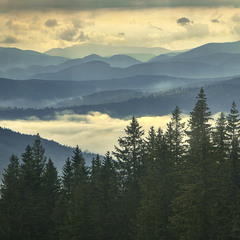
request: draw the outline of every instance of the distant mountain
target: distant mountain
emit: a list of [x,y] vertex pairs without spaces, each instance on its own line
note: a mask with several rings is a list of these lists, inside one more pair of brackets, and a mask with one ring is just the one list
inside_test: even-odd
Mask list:
[[[182,109],[184,113],[189,113],[192,109],[196,101],[196,97],[201,86],[203,86],[207,95],[208,103],[211,110],[214,113],[221,111],[228,111],[233,101],[237,102],[237,106],[240,106],[240,76],[231,80],[218,81],[207,85],[204,83],[196,83],[196,86],[188,88],[180,88],[157,92],[143,97],[139,97],[122,102],[91,105],[86,105],[63,108],[58,108],[57,111],[63,111],[68,110],[78,114],[86,114],[91,111],[97,111],[108,114],[113,117],[123,118],[135,115],[136,117],[145,116],[157,116],[169,114],[177,105]],[[0,117],[3,119],[11,119],[24,118],[32,116],[36,116],[43,119],[54,119],[56,109],[52,108],[47,108],[42,110],[30,109],[0,109]]]
[[94,54],[92,54],[83,58],[73,59],[69,60],[64,63],[57,66],[56,65],[55,71],[60,68],[61,68],[61,70],[65,69],[68,67],[70,67],[78,65],[84,63],[92,62],[94,61],[103,62],[108,64],[112,67],[117,67],[124,68],[137,64],[141,63],[141,61],[135,59],[135,58],[125,55],[114,55],[110,57],[102,57],[98,55]]
[[119,76],[121,77],[121,68],[114,68],[109,65],[109,64],[99,61],[91,61],[93,62],[89,62],[77,65],[70,67],[58,72],[52,73],[50,73],[40,74],[30,77],[34,79],[53,80],[69,80],[77,81],[96,80],[102,80],[114,78],[114,77]]
[[209,43],[193,49],[186,52],[180,54],[175,57],[175,59],[179,59],[179,58],[183,59],[197,57],[206,56],[218,53],[240,53],[240,41],[235,42],[217,43]]
[[200,81],[211,82],[217,79],[193,79],[177,78],[165,76],[151,76],[148,75],[144,76],[136,76],[128,78],[106,80],[86,81],[67,81],[23,80],[0,79],[0,107],[27,107],[40,108],[65,105],[72,105],[72,103],[80,105],[85,104],[93,104],[106,103],[106,101],[118,101],[127,100],[124,98],[131,98],[135,96],[136,92],[154,92],[162,89],[162,91],[193,84]]
[[156,62],[168,60],[174,58],[176,56],[177,56],[182,53],[188,51],[186,50],[183,51],[179,52],[181,51],[176,52],[172,51],[174,52],[170,52],[165,54],[161,54],[157,56],[155,56],[148,60],[148,62]]
[[231,80],[226,80],[217,82],[207,85],[203,84],[199,84],[195,87],[185,88],[180,88],[174,89],[167,91],[156,93],[146,96],[128,100],[128,101],[117,103],[112,103],[87,106],[83,106],[68,108],[77,113],[84,114],[90,111],[97,111],[109,114],[113,117],[117,117],[122,118],[134,115],[134,116],[138,117],[145,116],[159,116],[169,114],[176,107],[174,106],[179,106],[183,112],[188,114],[193,109],[199,89],[203,86],[207,96],[207,101],[209,106],[212,113],[216,113],[221,111],[228,112],[230,108],[233,101],[235,101],[240,110],[240,76]]
[[56,65],[46,65],[48,66],[34,65],[29,66],[26,68],[11,68],[4,72],[0,72],[0,77],[5,78],[18,79],[22,80],[31,78],[31,76],[34,76],[38,74],[51,73],[61,71],[67,68],[75,66],[81,64],[93,61],[100,61],[108,64],[112,67],[118,67],[123,68],[138,64],[142,62],[134,58],[126,55],[115,55],[111,57],[102,57],[98,55],[94,54],[82,58],[68,60],[60,64]]
[[137,54],[146,54],[155,55],[163,54],[169,52],[171,52],[167,49],[158,47],[154,48],[137,47],[115,46],[110,46],[112,45],[107,46],[105,45],[91,44],[83,43],[85,44],[76,45],[69,47],[61,49],[62,48],[58,48],[50,49],[44,53],[53,56],[60,56],[70,58],[80,58],[93,54],[93,53],[102,56],[109,56],[121,54],[132,56],[133,56],[134,53],[136,58]]
[[108,64],[103,62],[97,61],[90,62],[77,65],[70,67],[58,72],[52,73],[48,73],[35,75],[30,78],[49,80],[71,80],[75,81],[98,80],[104,80],[118,78],[126,78],[135,76],[148,75],[156,76],[157,75],[161,75],[184,78],[202,78],[217,77],[232,76],[240,74],[240,69],[235,69],[235,71],[231,68],[223,66],[218,66],[200,62],[193,62],[191,61],[187,62],[179,60],[180,61],[173,61],[169,60],[169,61],[143,63],[134,65],[127,68],[120,68],[112,67]]
[[125,90],[119,89],[121,90],[103,91],[99,92],[88,95],[81,96],[73,98],[65,99],[61,100],[63,101],[58,101],[56,105],[52,106],[55,107],[66,107],[70,106],[89,105],[102,104],[109,103],[122,102],[131,99],[144,96],[145,95],[144,93],[133,90]]
[[[2,128],[0,126],[0,174],[2,174],[4,168],[6,168],[9,162],[9,157],[13,154],[17,155],[21,160],[21,156],[24,152],[27,145],[32,145],[36,136],[23,134],[15,132],[11,130]],[[42,144],[45,149],[45,155],[53,160],[53,161],[60,172],[61,173],[63,165],[64,165],[67,158],[72,156],[74,148],[69,147],[61,145],[59,143],[45,139],[42,139]],[[95,154],[83,152],[84,157],[88,165],[90,165],[90,163]]]
[[64,62],[68,59],[67,58],[61,57],[55,57],[44,54],[34,51],[26,50],[22,50],[15,48],[5,48],[1,47],[0,50],[0,69],[5,70],[12,68],[25,68],[31,65],[40,65],[44,66],[54,64],[59,64]]

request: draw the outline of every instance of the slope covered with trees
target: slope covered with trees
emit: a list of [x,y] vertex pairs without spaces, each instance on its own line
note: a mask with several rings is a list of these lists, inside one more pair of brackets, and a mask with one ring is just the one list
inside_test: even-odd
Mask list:
[[188,123],[182,123],[180,108],[176,107],[164,133],[161,129],[155,130],[152,126],[146,138],[142,128],[134,116],[125,130],[125,137],[120,137],[112,158],[108,151],[102,160],[99,156],[93,157],[91,167],[86,166],[85,160],[79,147],[74,148],[71,160],[67,158],[60,177],[51,159],[47,159],[40,138],[37,136],[32,146],[27,146],[20,161],[14,154],[10,158],[10,162],[2,177],[0,208],[0,235],[3,240],[17,239],[42,240],[46,239],[77,240],[95,239],[100,240],[112,239],[121,240],[179,240],[210,240],[227,239],[231,240],[240,239],[240,152],[239,143],[240,115],[234,102],[228,115],[221,114],[214,124],[211,124],[212,119],[206,96],[202,88],[197,97],[197,101],[190,115]]

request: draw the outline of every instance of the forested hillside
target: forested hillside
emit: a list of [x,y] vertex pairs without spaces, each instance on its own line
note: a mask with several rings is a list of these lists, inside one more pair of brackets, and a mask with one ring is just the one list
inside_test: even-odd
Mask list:
[[71,159],[67,159],[61,173],[57,171],[52,160],[45,157],[45,151],[38,136],[32,146],[27,146],[20,160],[14,154],[10,158],[10,162],[2,177],[0,205],[0,235],[2,240],[16,239],[21,240],[47,240],[51,239],[60,240],[124,240],[155,240],[159,239],[168,240],[196,240],[239,239],[240,229],[240,165],[239,158],[240,150],[239,146],[240,116],[234,101],[228,115],[221,113],[216,121],[212,124],[211,113],[207,103],[207,99],[203,89],[201,88],[188,122],[182,122],[180,108],[176,107],[164,133],[160,128],[156,130],[152,127],[146,137],[135,116],[125,130],[125,135],[119,139],[112,156],[108,151],[103,159],[98,156],[92,159],[91,167],[86,166],[85,160],[80,149],[76,146]]
[[[13,154],[21,158],[21,155],[27,145],[31,145],[36,137],[36,136],[18,133],[13,131],[9,129],[1,128],[0,126],[0,147],[1,151],[0,164],[0,174],[2,174],[5,167],[6,169],[9,159],[9,155]],[[53,159],[54,163],[58,170],[61,170],[67,157],[69,157],[72,155],[73,149],[72,147],[64,146],[54,141],[41,138],[41,141],[46,153],[47,157]],[[83,152],[84,158],[89,166],[92,158],[96,155],[88,152]]]

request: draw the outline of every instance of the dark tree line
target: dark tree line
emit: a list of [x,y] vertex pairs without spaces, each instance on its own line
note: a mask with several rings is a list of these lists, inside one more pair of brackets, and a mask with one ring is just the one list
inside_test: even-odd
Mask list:
[[113,154],[115,161],[108,151],[102,160],[99,156],[92,160],[91,166],[86,166],[81,150],[77,146],[74,151],[72,157],[67,159],[60,178],[51,159],[46,158],[39,134],[36,138],[32,146],[27,146],[20,160],[15,156],[11,156],[9,165],[2,177],[0,205],[0,235],[2,240],[140,240],[236,240],[240,238],[240,117],[235,103],[233,103],[228,115],[221,113],[218,119],[213,122],[204,91],[201,89],[198,95],[196,104],[190,115],[188,123],[182,123],[180,108],[176,107],[164,133],[161,129],[155,130],[152,126],[146,138],[142,128],[134,117],[125,130],[125,136],[120,138]]

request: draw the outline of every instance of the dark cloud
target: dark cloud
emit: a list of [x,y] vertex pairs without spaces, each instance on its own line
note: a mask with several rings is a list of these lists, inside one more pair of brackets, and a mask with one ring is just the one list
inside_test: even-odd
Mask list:
[[4,38],[3,39],[1,42],[1,43],[10,44],[18,43],[20,41],[16,38],[11,36],[7,36]]
[[149,26],[150,27],[158,30],[163,31],[163,29],[150,23]]
[[72,21],[71,21],[75,29],[76,28],[83,28],[84,26],[83,20],[82,22],[81,20],[74,18],[76,19],[72,19]]
[[86,41],[90,40],[89,36],[84,33],[85,32],[81,31],[79,36],[77,37],[76,41],[82,42],[86,42]]
[[79,1],[73,0],[30,0],[0,0],[0,11],[5,12],[13,10],[23,11],[26,10],[38,10],[40,11],[50,9],[73,10],[95,9],[108,8],[140,8],[163,7],[178,7],[187,6],[212,7],[227,6],[240,7],[240,1],[232,0],[180,0],[182,1],[176,0],[127,0],[129,1],[123,0],[77,0]]
[[49,19],[45,22],[45,26],[46,26],[50,28],[57,26],[58,24],[56,19]]
[[123,32],[119,32],[118,35],[120,37],[124,37],[125,35],[125,33]]
[[177,23],[183,26],[188,25],[186,24],[190,24],[190,20],[188,18],[184,17],[180,18],[177,20]]
[[75,29],[67,29],[65,30],[60,34],[60,38],[63,40],[71,42],[74,42],[75,40],[75,38],[78,33],[79,32]]
[[212,19],[211,22],[214,23],[219,23],[219,20],[217,19]]

